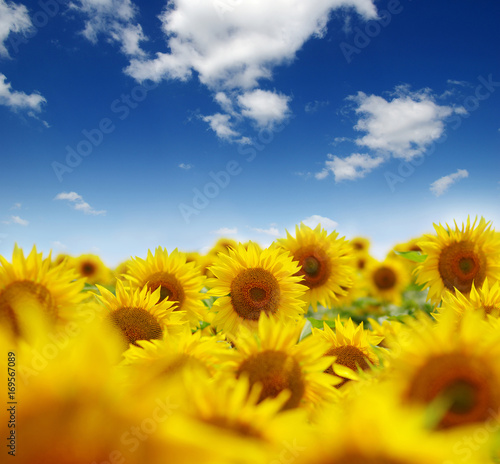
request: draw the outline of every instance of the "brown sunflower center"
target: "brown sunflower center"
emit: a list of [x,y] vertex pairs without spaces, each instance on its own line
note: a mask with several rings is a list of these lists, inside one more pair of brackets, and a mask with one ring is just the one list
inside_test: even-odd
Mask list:
[[298,406],[305,392],[305,387],[300,366],[298,362],[292,357],[281,351],[266,350],[251,356],[241,363],[237,373],[237,377],[244,373],[248,375],[251,385],[257,382],[261,383],[263,387],[259,401],[269,397],[275,398],[280,392],[286,389],[291,390],[291,396],[285,404],[283,409],[290,409]]
[[326,252],[322,248],[312,245],[310,246],[304,247],[295,252],[294,257],[298,262],[301,267],[300,271],[296,275],[303,276],[304,279],[302,283],[306,285],[310,288],[314,288],[322,285],[326,283],[331,274],[330,261]]
[[6,286],[0,293],[0,321],[4,321],[10,325],[15,334],[20,335],[19,327],[16,312],[33,304],[40,305],[46,314],[52,319],[56,319],[57,315],[57,309],[52,296],[45,286],[28,280],[13,282]]
[[389,267],[385,266],[381,266],[373,272],[373,279],[374,283],[378,289],[383,290],[387,290],[392,289],[395,285],[397,281],[397,277],[394,271]]
[[446,412],[439,425],[440,429],[469,423],[482,422],[488,418],[492,409],[497,407],[492,381],[494,376],[489,367],[478,359],[455,353],[449,353],[430,358],[416,373],[410,381],[410,385],[405,395],[405,400],[428,404],[438,397],[443,399],[447,408]]
[[337,458],[324,463],[327,464],[407,464],[409,461],[402,461],[389,456],[365,456],[358,454],[349,453]]
[[364,247],[363,243],[359,242],[353,242],[353,248],[358,251],[364,250],[365,247]]
[[167,298],[170,301],[174,301],[178,302],[177,310],[181,309],[185,299],[185,293],[183,287],[177,278],[173,274],[166,272],[158,272],[151,275],[148,279],[148,287],[151,291],[155,291],[159,287],[161,287],[160,294],[160,302]]
[[[335,363],[342,365],[351,369],[357,373],[358,367],[364,370],[369,368],[366,357],[360,349],[351,345],[345,345],[343,346],[335,347],[329,350],[324,356],[336,356]],[[344,380],[335,387],[338,388],[345,384],[349,379],[339,376]],[[325,372],[335,376],[332,366],[331,365]]]
[[163,334],[162,328],[156,318],[146,310],[142,308],[127,307],[123,307],[114,311],[110,314],[110,318],[113,324],[119,328],[127,340],[128,343],[138,346],[136,342],[139,340],[144,340],[161,339]]
[[89,261],[86,261],[81,264],[80,269],[80,274],[85,277],[90,277],[94,275],[97,271],[97,267],[94,263]]
[[236,313],[242,318],[257,321],[262,311],[269,314],[275,314],[278,310],[280,299],[280,292],[279,283],[272,273],[261,268],[250,268],[242,271],[235,277],[231,283],[231,303]]
[[442,250],[439,259],[438,270],[445,287],[452,291],[456,288],[463,293],[470,293],[473,281],[477,288],[482,285],[486,276],[486,257],[483,251],[474,245],[474,243],[467,241],[461,241],[450,245]]

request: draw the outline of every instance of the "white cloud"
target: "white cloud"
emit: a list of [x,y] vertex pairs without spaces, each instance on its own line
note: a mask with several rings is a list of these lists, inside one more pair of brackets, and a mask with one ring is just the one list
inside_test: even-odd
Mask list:
[[8,3],[4,0],[0,0],[0,56],[8,57],[9,55],[4,43],[11,32],[25,32],[32,27],[31,19],[30,19],[27,8],[23,5],[10,2]]
[[309,38],[323,36],[331,12],[338,8],[353,8],[366,19],[376,18],[376,9],[372,0],[319,0],[305,2],[301,0],[256,0],[245,2],[217,2],[201,0],[171,0],[160,17],[169,52],[158,52],[154,59],[133,59],[126,72],[138,80],[150,79],[157,81],[168,78],[189,79],[194,71],[198,74],[200,81],[211,88],[249,89],[257,86],[259,79],[271,79],[274,66],[292,61],[296,53]]
[[238,104],[242,109],[241,114],[246,117],[252,119],[260,127],[271,127],[276,123],[283,121],[289,115],[290,111],[288,105],[290,97],[270,91],[265,91],[257,88],[256,90],[250,91],[238,96]]
[[315,100],[307,103],[304,108],[306,113],[314,113],[318,111],[321,108],[329,105],[329,101],[321,101]]
[[29,223],[29,221],[25,220],[18,216],[11,216],[9,220],[5,221],[3,221],[3,223],[8,225],[13,224],[15,224],[23,226],[27,226]]
[[82,211],[88,215],[105,215],[107,211],[103,210],[96,210],[83,200],[83,197],[75,192],[62,192],[57,194],[54,200],[65,200],[70,202],[75,210]]
[[232,235],[237,234],[238,230],[236,227],[232,228],[223,227],[213,232],[216,234],[221,235]]
[[301,221],[305,225],[314,229],[318,224],[321,224],[321,227],[331,233],[338,225],[338,223],[329,218],[318,215],[313,215]]
[[20,209],[22,205],[20,202],[17,202],[13,204],[13,206],[9,209],[12,210]]
[[61,242],[59,241],[55,241],[51,242],[52,247],[59,249],[67,249],[67,246]]
[[232,129],[230,120],[231,116],[227,114],[217,113],[210,116],[203,116],[202,120],[208,123],[210,127],[216,134],[220,139],[230,140],[234,138],[239,136],[240,134]]
[[146,55],[140,46],[140,42],[147,40],[143,32],[140,24],[134,24],[135,18],[137,14],[137,7],[129,0],[77,0],[69,4],[70,8],[80,12],[86,17],[85,23],[85,27],[82,33],[93,45],[97,43],[99,35],[107,35],[109,40],[120,44],[122,53],[128,56],[135,57],[141,57]]
[[6,76],[0,72],[0,104],[8,107],[14,110],[23,109],[30,109],[39,113],[42,109],[42,104],[47,102],[45,98],[37,92],[31,93],[29,95],[23,92],[12,90],[11,84],[6,82]]
[[427,89],[416,92],[410,92],[407,86],[398,86],[395,91],[392,100],[387,100],[382,97],[361,92],[348,98],[359,106],[354,110],[360,117],[355,127],[356,130],[367,133],[363,137],[356,139],[356,143],[374,150],[390,154],[397,158],[409,159],[425,151],[428,146],[442,135],[445,127],[444,120],[456,110],[449,106],[440,106],[433,101],[433,97]]
[[452,185],[461,179],[466,178],[469,176],[468,170],[458,169],[457,172],[446,176],[444,176],[432,183],[430,187],[431,192],[436,196],[439,196],[446,192],[449,188]]
[[336,182],[339,182],[343,180],[353,180],[361,178],[384,162],[385,158],[380,156],[372,157],[367,154],[363,154],[355,153],[343,158],[329,154],[327,155],[329,160],[325,161],[325,168],[320,172],[315,174],[316,179],[321,180],[327,177],[331,171],[333,174]]
[[193,165],[191,164],[181,163],[177,166],[180,168],[185,170],[189,170],[193,168]]
[[252,230],[259,233],[277,237],[281,235],[279,231],[276,227],[271,225],[272,226],[268,229],[256,228],[251,228],[251,230]]

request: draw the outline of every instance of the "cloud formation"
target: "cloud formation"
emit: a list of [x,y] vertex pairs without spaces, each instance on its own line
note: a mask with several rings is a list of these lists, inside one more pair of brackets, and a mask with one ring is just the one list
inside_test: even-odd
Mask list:
[[46,99],[36,91],[30,94],[27,94],[23,92],[13,90],[11,84],[6,82],[6,76],[0,72],[0,104],[8,107],[13,110],[17,110],[26,109],[38,112],[42,111],[42,105],[46,103]]
[[8,3],[4,0],[0,0],[0,56],[6,57],[10,56],[4,43],[11,32],[27,32],[32,26],[31,20],[29,16],[27,8],[23,5],[10,2]]
[[321,180],[325,178],[332,172],[336,183],[345,180],[354,180],[360,178],[362,178],[385,161],[385,157],[379,156],[373,157],[367,154],[355,153],[344,158],[329,154],[326,156],[330,159],[325,162],[325,166],[322,171],[315,174],[316,179]]
[[318,224],[321,224],[321,227],[331,233],[338,225],[338,223],[329,218],[318,215],[313,215],[301,221],[303,223],[307,226],[314,229]]
[[64,200],[68,201],[75,210],[81,211],[85,214],[90,215],[105,215],[107,211],[103,210],[96,210],[83,200],[83,197],[75,192],[62,192],[57,194],[54,200]]
[[12,215],[9,220],[5,221],[2,222],[7,225],[15,224],[23,226],[25,226],[29,225],[29,221],[26,220],[21,218],[21,217]]
[[430,187],[430,191],[437,197],[441,195],[447,191],[453,184],[460,180],[468,177],[469,175],[468,171],[463,169],[458,169],[457,172],[444,176],[432,183]]

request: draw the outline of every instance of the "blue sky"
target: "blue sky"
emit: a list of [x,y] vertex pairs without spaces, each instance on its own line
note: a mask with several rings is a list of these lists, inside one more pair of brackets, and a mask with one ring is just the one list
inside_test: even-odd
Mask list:
[[305,219],[309,225],[319,221],[349,238],[359,234],[372,238],[374,254],[381,259],[393,244],[432,230],[432,222],[463,221],[467,216],[484,215],[498,229],[500,222],[500,65],[499,2],[474,2],[338,0],[299,1],[185,0],[143,2],[123,0],[0,1],[0,121],[1,135],[0,254],[10,256],[14,244],[73,254],[97,252],[110,266],[157,246],[206,251],[221,235],[268,244]]

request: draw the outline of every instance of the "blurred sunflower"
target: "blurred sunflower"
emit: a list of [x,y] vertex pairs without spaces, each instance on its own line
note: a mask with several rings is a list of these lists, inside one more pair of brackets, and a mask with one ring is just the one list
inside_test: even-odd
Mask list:
[[493,317],[498,317],[500,313],[500,281],[496,281],[491,287],[488,278],[485,278],[483,285],[477,290],[473,282],[468,298],[457,290],[455,294],[448,292],[443,295],[442,308],[451,308],[460,315],[470,311],[478,311],[486,315],[490,315]]
[[407,339],[388,340],[389,346],[399,353],[394,358],[391,371],[401,401],[407,404],[432,405],[434,409],[442,411],[436,427],[442,429],[483,422],[489,419],[492,411],[497,411],[500,406],[500,338],[499,332],[489,325],[479,312],[464,312],[461,324],[457,324],[458,318],[452,309],[443,313],[437,324],[426,315],[419,315],[418,320],[408,319],[407,324],[411,330]]
[[214,377],[229,355],[230,345],[218,337],[203,337],[201,331],[192,333],[188,325],[184,325],[178,333],[160,340],[139,340],[136,346],[132,345],[124,354],[124,365],[133,382],[140,384],[142,389],[162,379],[169,381],[178,379],[178,375],[181,371],[190,370],[198,371],[208,377]]
[[300,284],[301,278],[297,276],[298,266],[292,260],[288,253],[278,249],[266,249],[261,251],[256,245],[250,243],[247,250],[243,245],[239,244],[236,249],[231,249],[228,255],[220,253],[216,262],[210,269],[217,278],[207,279],[208,295],[219,297],[212,306],[212,310],[217,312],[212,324],[226,333],[236,333],[241,326],[256,329],[261,314],[265,314],[279,320],[296,320],[303,312],[303,303],[300,298],[304,292],[304,287]]
[[183,324],[182,319],[185,314],[182,310],[174,313],[175,303],[166,299],[160,301],[160,287],[151,292],[146,285],[141,289],[125,288],[121,281],[117,281],[116,288],[116,296],[105,288],[97,285],[100,293],[97,297],[109,311],[107,320],[122,333],[127,349],[129,344],[139,346],[137,342],[141,340],[159,340],[169,333],[177,333]]
[[323,373],[332,363],[334,358],[323,356],[328,348],[326,341],[316,338],[308,337],[298,342],[304,324],[278,322],[264,315],[259,321],[258,328],[258,334],[243,328],[239,337],[233,340],[237,350],[232,366],[237,377],[247,376],[251,385],[258,383],[262,384],[262,390],[260,394],[260,401],[270,397],[277,397],[283,390],[289,390],[291,394],[282,409],[296,408],[300,406],[309,409],[313,408],[326,399],[332,399],[337,395],[333,387],[339,381],[336,377]]
[[81,277],[85,277],[87,282],[93,285],[97,283],[104,285],[109,283],[112,279],[112,273],[97,255],[91,254],[84,254],[74,258],[70,258],[68,265],[74,268]]
[[278,239],[278,245],[292,254],[293,260],[298,262],[300,269],[296,275],[303,277],[303,284],[308,288],[303,298],[307,305],[307,310],[310,305],[316,312],[318,303],[327,308],[331,307],[338,298],[337,295],[345,295],[347,291],[353,284],[354,264],[350,246],[344,238],[338,239],[338,233],[334,232],[328,234],[319,224],[314,230],[302,223],[296,229],[295,238],[287,232],[287,239]]
[[233,239],[223,237],[217,240],[217,241],[209,251],[209,254],[216,256],[220,253],[227,254],[229,254],[230,249],[234,249],[238,246],[238,242],[237,242]]
[[324,354],[327,356],[334,356],[336,361],[325,371],[329,374],[339,376],[343,381],[336,385],[336,389],[340,387],[350,380],[355,380],[358,378],[357,373],[359,369],[364,370],[368,370],[371,364],[378,365],[378,358],[371,345],[377,345],[382,341],[383,337],[377,336],[368,331],[363,329],[363,322],[356,328],[351,318],[343,325],[339,315],[335,322],[335,333],[325,322],[323,330],[312,328],[312,336],[325,341],[328,345],[328,349]]
[[167,299],[176,304],[176,311],[184,311],[192,327],[198,327],[201,320],[206,320],[206,308],[202,301],[206,295],[200,291],[204,288],[205,277],[201,273],[200,269],[194,262],[186,263],[186,253],[180,252],[176,249],[169,254],[167,250],[158,247],[153,255],[149,249],[146,260],[137,257],[129,261],[128,273],[127,277],[133,288],[142,288],[145,284],[152,291],[160,288],[160,301]]
[[[341,407],[324,409],[310,432],[300,437],[300,452],[296,452],[295,464],[439,464],[457,462],[452,459],[462,450],[463,437],[467,433],[471,434],[474,430],[465,429],[460,432],[436,433],[424,427],[425,421],[424,411],[413,408],[404,408],[395,401],[391,391],[378,385],[368,387],[363,393],[342,403]],[[476,464],[489,462],[488,454],[491,437],[474,446],[465,458],[461,456],[461,462]]]
[[81,292],[84,286],[84,280],[78,278],[74,271],[67,269],[64,262],[56,266],[51,266],[51,255],[43,260],[42,253],[38,253],[35,246],[25,259],[22,249],[15,245],[11,264],[4,257],[0,256],[0,323],[9,327],[16,335],[20,335],[20,330],[18,318],[20,312],[25,310],[29,307],[41,308],[46,316],[54,322],[65,318],[65,311],[71,309],[86,297]]
[[[202,462],[235,464],[271,462],[274,452],[282,446],[277,437],[303,428],[304,416],[298,412],[286,413],[286,423],[278,414],[289,396],[289,392],[284,392],[277,397],[260,400],[262,385],[250,385],[247,378],[243,377],[238,379],[230,378],[220,378],[210,382],[193,380],[186,383],[186,400],[181,402],[181,407],[165,428],[165,433],[180,443],[184,443],[189,450],[183,458],[176,462],[185,463],[200,462],[199,456],[203,456]],[[275,431],[279,428],[279,434]]]
[[477,217],[471,225],[469,216],[466,225],[462,224],[461,230],[455,222],[455,229],[434,224],[437,235],[424,235],[422,240],[417,243],[427,257],[424,262],[418,265],[415,270],[417,274],[417,284],[424,285],[429,288],[428,297],[434,305],[440,302],[445,291],[455,293],[455,289],[468,296],[474,283],[476,288],[480,288],[486,278],[490,278],[490,284],[500,279],[500,235],[491,228],[491,223],[482,218],[476,226]]
[[370,244],[370,240],[364,237],[355,237],[349,241],[354,251],[354,253],[359,254],[365,254],[369,252]]
[[383,262],[373,261],[366,270],[366,280],[369,292],[375,297],[383,301],[392,303],[397,305],[401,304],[402,298],[402,292],[410,282],[410,276],[408,271],[400,261],[395,259],[387,259]]

